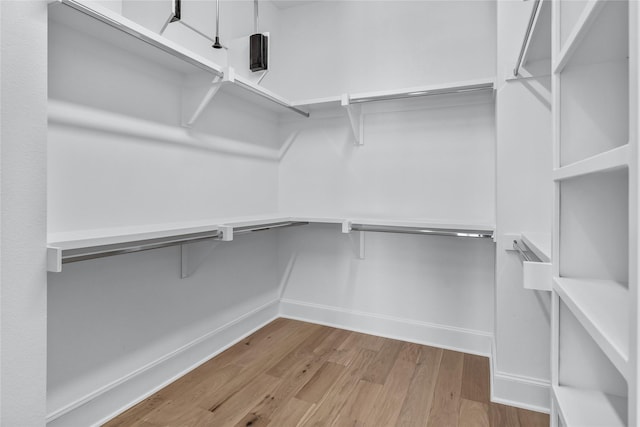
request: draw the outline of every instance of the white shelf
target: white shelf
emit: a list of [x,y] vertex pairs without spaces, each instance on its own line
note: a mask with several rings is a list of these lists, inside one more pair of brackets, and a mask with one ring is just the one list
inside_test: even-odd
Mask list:
[[371,92],[349,93],[343,95],[295,101],[291,104],[295,106],[308,108],[319,107],[337,107],[341,106],[341,100],[346,96],[350,104],[357,104],[359,103],[418,98],[426,96],[443,95],[460,95],[482,91],[493,97],[493,93],[495,86],[495,81],[492,77],[474,80],[450,82],[440,84],[419,86],[389,90]]
[[190,73],[199,70],[219,76],[223,74],[222,67],[191,51],[106,8],[94,4],[90,7],[76,0],[59,0],[49,5],[49,17],[54,21],[87,35],[127,50],[135,55],[159,64],[165,68],[185,73]]
[[531,250],[541,261],[546,263],[550,262],[551,258],[551,233],[529,232],[525,233],[522,233],[521,237],[523,241]]
[[595,173],[618,169],[628,166],[630,157],[629,145],[623,145],[580,161],[578,161],[553,171],[553,177],[554,181],[560,181]]
[[202,233],[228,232],[237,228],[266,226],[279,223],[296,222],[342,224],[350,223],[379,226],[400,227],[417,227],[427,229],[437,229],[466,231],[473,230],[481,231],[493,234],[495,226],[485,224],[473,224],[415,220],[331,217],[319,217],[267,215],[263,216],[222,218],[184,223],[174,223],[143,226],[114,228],[49,234],[47,247],[48,251],[48,271],[55,272],[61,271],[65,252],[81,252],[94,253],[96,248],[113,245],[118,245],[122,246],[123,253],[134,252],[126,247],[128,243],[134,248],[161,240],[160,244],[171,242],[182,242],[186,238],[202,239]]
[[553,386],[553,392],[559,411],[560,415],[565,426],[594,427],[623,427],[627,425],[626,421],[627,403],[626,398],[607,394],[600,392],[561,386]]
[[554,289],[563,301],[623,376],[627,378],[629,347],[629,292],[624,286],[616,282],[604,280],[593,280],[562,278],[554,278]]
[[577,64],[596,63],[620,60],[625,60],[628,56],[628,18],[626,1],[591,0],[587,3],[561,49],[557,59],[553,66],[554,73],[559,73],[570,63]]

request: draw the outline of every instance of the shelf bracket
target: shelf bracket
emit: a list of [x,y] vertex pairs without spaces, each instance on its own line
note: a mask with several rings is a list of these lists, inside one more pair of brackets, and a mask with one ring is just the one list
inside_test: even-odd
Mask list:
[[355,231],[351,229],[352,221],[344,221],[342,224],[342,233],[349,234],[350,240],[358,259],[362,260],[365,259],[365,231]]
[[185,279],[191,276],[210,255],[221,242],[233,240],[233,227],[229,226],[218,227],[223,234],[222,238],[218,240],[213,240],[191,243],[186,243],[181,245],[181,279]]
[[346,108],[356,145],[364,145],[364,128],[363,124],[364,122],[362,110],[362,106],[358,104],[351,104],[350,98],[348,94],[343,94],[341,100],[341,105]]
[[216,76],[209,84],[203,97],[201,87],[188,87],[183,90],[183,117],[182,122],[184,127],[192,127],[215,96],[221,87],[225,79],[223,76]]

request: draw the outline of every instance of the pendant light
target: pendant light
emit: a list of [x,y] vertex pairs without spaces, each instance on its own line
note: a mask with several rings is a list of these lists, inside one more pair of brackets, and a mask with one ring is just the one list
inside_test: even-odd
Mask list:
[[212,47],[216,49],[220,49],[224,47],[223,46],[220,42],[219,37],[219,22],[220,10],[219,8],[220,4],[220,0],[216,0],[216,31],[214,43]]

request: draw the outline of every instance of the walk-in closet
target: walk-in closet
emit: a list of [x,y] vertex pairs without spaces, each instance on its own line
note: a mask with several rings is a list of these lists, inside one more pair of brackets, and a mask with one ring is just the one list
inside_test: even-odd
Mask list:
[[638,157],[640,7],[634,0],[29,0],[0,2],[0,424],[13,427],[160,426],[504,426],[640,426],[638,272]]

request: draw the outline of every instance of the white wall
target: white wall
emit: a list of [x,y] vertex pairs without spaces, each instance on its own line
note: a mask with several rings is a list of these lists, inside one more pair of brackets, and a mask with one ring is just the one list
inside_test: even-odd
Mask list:
[[[277,117],[222,91],[192,129],[181,128],[182,89],[200,76],[181,75],[53,22],[50,27],[49,92],[51,111],[57,118],[50,123],[48,135],[48,228],[50,233],[192,221],[277,212],[278,194],[278,158],[263,155],[280,149]],[[47,410],[51,426],[86,426],[112,415],[276,316],[279,285],[276,238],[273,231],[240,237],[212,248],[205,244],[190,246],[190,259],[196,260],[191,277],[180,279],[181,248],[175,247],[66,265],[62,273],[49,273],[49,288]],[[87,124],[88,118],[100,124],[96,127]]]
[[279,40],[272,41],[280,50],[273,52],[273,62],[282,66],[268,75],[263,84],[291,99],[303,99],[336,95],[343,93],[383,90],[494,76],[495,66],[495,2],[478,1],[321,1],[282,10],[279,21]]
[[[250,152],[279,147],[277,117],[221,92],[191,131],[181,130],[181,93],[184,77],[148,63],[115,47],[103,44],[56,24],[51,26],[50,41],[49,94],[52,100],[73,104],[74,108],[68,115],[75,116],[62,123],[52,123],[49,132],[49,207],[48,220],[49,232],[55,232],[197,220],[219,217],[248,215],[277,211],[277,161],[219,152],[220,144],[243,146]],[[144,139],[127,133],[123,128],[115,132],[103,132],[76,125],[74,120],[88,113],[103,115],[104,121],[119,122],[126,119],[133,129],[155,128],[169,133],[195,137],[196,143],[191,146],[154,139]]]
[[[300,215],[435,220],[466,223],[495,224],[495,115],[491,97],[455,97],[371,104],[364,105],[364,146],[355,146],[347,117],[342,109],[320,112],[304,123],[289,123],[283,130],[300,132],[280,164],[279,180],[280,209]],[[365,260],[358,260],[350,237],[327,225],[281,234],[280,245],[282,266],[294,260],[284,295],[283,314],[360,330],[489,355],[489,347],[476,346],[476,339],[489,337],[493,330],[494,245],[492,241],[365,233]],[[320,2],[283,10],[280,21],[292,77],[278,84],[276,72],[264,80],[289,92],[291,98],[331,96],[341,92],[396,88],[491,76],[495,66],[495,4],[486,2]],[[464,329],[467,338],[457,341],[441,331],[454,334]]]
[[[523,289],[521,261],[513,251],[506,251],[510,243],[503,236],[525,232],[550,232],[552,215],[552,179],[550,76],[530,80],[505,81],[505,77],[512,74],[531,9],[531,4],[515,1],[498,2],[498,84],[497,101],[497,223],[499,242],[496,255],[496,339],[497,349],[496,366],[497,374],[507,378],[522,378],[541,385],[548,384],[550,377],[550,296],[548,292]],[[532,405],[548,409],[549,404],[548,391],[534,385],[529,400]],[[508,390],[501,392],[501,398],[509,401],[511,397]]]
[[46,237],[46,60],[47,56],[46,31],[46,2],[3,1],[0,5],[0,173],[0,424],[8,426],[44,426],[46,398],[46,345],[47,299],[45,245]]

